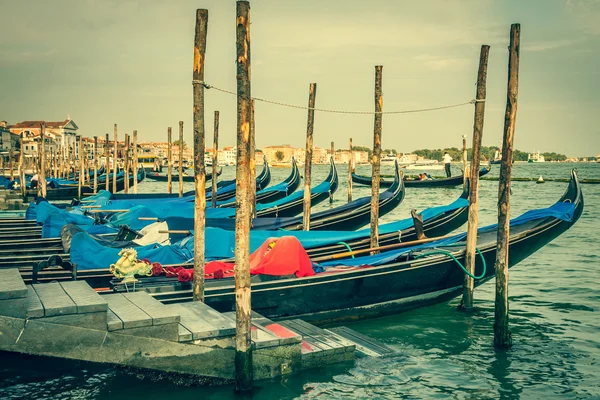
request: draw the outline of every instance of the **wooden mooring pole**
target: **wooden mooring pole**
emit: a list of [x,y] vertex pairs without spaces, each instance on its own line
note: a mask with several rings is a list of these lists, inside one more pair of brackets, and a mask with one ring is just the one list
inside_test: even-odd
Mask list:
[[113,160],[113,164],[114,170],[112,182],[112,192],[114,195],[117,191],[117,174],[118,170],[117,157],[118,153],[117,152],[118,146],[117,125],[118,124],[114,124],[114,141]]
[[183,197],[183,151],[184,147],[183,134],[183,121],[179,121],[179,147],[178,145],[179,153],[179,166],[178,170],[179,176],[179,197]]
[[510,185],[512,169],[513,144],[517,109],[518,89],[519,56],[520,52],[520,24],[511,24],[509,55],[509,66],[506,109],[504,127],[502,157],[500,171],[498,213],[498,228],[495,269],[496,273],[494,340],[495,347],[507,348],[512,345],[512,339],[509,327],[508,280],[508,251],[510,228]]
[[168,127],[167,156],[167,161],[168,165],[167,170],[167,185],[168,193],[171,194],[172,192],[172,148],[171,150],[172,142],[172,131],[171,127]]
[[353,166],[353,149],[352,138],[350,138],[349,141],[349,150],[348,171],[348,202],[352,202],[352,175],[354,167]]
[[109,192],[110,164],[109,139],[109,135],[107,132],[105,135],[105,144],[103,154],[104,152],[105,158],[105,190]]
[[124,159],[124,193],[127,194],[129,193],[129,166],[130,168],[129,153],[130,143],[129,134],[125,134],[125,138]]
[[[476,95],[477,101],[475,105],[472,147],[472,155],[470,169],[469,202],[465,268],[471,275],[475,275],[476,252],[478,223],[478,199],[479,179],[480,153],[484,122],[487,68],[490,46],[486,45],[482,45],[480,53],[480,58],[478,72]],[[463,285],[463,296],[459,309],[469,311],[473,309],[474,278],[465,273]]]
[[46,167],[45,138],[45,132],[46,124],[42,120],[40,128],[40,166],[38,178],[38,195],[46,198]]
[[[84,183],[84,171],[83,148],[83,143],[82,136],[77,136],[76,142],[78,146],[79,160],[79,168],[78,191],[78,198],[80,198],[81,200],[82,194],[82,187]],[[114,193],[117,191],[115,190],[112,192]]]
[[204,301],[204,293],[205,283],[204,279],[205,267],[205,253],[206,183],[204,155],[205,151],[204,87],[201,83],[204,79],[206,43],[207,43],[208,9],[198,9],[196,13],[196,19],[194,45],[193,78],[193,120],[194,162],[195,188],[194,223],[194,272],[192,288],[194,301]]
[[255,107],[253,98],[250,102],[251,104],[251,111],[250,134],[250,148],[249,152],[250,164],[250,201],[251,209],[250,218],[251,222],[256,215],[256,173],[255,150]]
[[97,193],[98,169],[98,163],[97,159],[98,155],[97,149],[98,143],[98,137],[94,135],[94,141],[93,158],[94,174],[94,178],[93,193],[95,194]]
[[469,176],[468,170],[467,165],[468,167],[468,161],[467,142],[466,135],[462,135],[463,143],[463,185],[467,180]]
[[308,115],[307,126],[306,146],[305,153],[304,191],[303,196],[304,201],[303,212],[303,230],[310,231],[311,196],[311,176],[313,152],[313,141],[315,106],[317,87],[317,83],[311,83],[309,87]]
[[250,67],[251,63],[250,52],[250,5],[248,1],[237,1],[236,7],[237,113],[237,160],[236,183],[236,204],[237,208],[235,234],[236,239],[235,256],[235,267],[236,327],[235,378],[235,389],[239,392],[247,392],[252,389],[253,381],[253,364],[251,336],[251,286],[249,258],[250,254],[250,220],[249,216],[250,208],[250,185],[256,182],[250,182],[250,162],[249,158],[250,146],[251,94]]
[[383,105],[382,88],[382,74],[383,66],[375,66],[375,103],[374,126],[374,136],[372,160],[372,180],[370,234],[370,248],[378,247],[378,229],[379,207],[380,170],[381,141],[382,129],[382,109]]
[[214,131],[213,146],[212,169],[212,180],[211,201],[212,207],[215,208],[217,201],[217,186],[218,164],[218,146],[219,124],[219,111],[214,111]]
[[26,193],[26,186],[24,168],[24,144],[25,134],[21,133],[20,153],[19,162],[19,174],[20,188],[22,196],[25,197]]
[[138,162],[137,137],[137,130],[133,130],[133,189],[134,193],[138,193]]

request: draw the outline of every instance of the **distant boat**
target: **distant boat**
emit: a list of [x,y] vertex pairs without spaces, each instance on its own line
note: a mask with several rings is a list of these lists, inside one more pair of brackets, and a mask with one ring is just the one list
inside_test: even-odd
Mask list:
[[543,155],[538,152],[536,153],[529,153],[528,156],[528,163],[544,163],[545,161],[545,159]]
[[494,157],[490,162],[490,165],[493,165],[500,164],[502,160],[502,154],[500,150],[498,148],[495,152]]
[[383,165],[395,165],[395,163],[397,159],[398,158],[393,155],[386,155],[381,158],[380,164]]
[[408,170],[442,170],[444,169],[444,165],[436,160],[420,160],[415,163],[407,165],[408,166],[402,167]]

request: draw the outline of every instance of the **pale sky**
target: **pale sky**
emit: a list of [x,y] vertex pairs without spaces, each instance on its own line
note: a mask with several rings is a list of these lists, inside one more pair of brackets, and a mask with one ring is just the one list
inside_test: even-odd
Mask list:
[[[253,0],[251,6],[252,96],[306,106],[310,81],[318,84],[316,107],[366,111],[374,110],[374,65],[383,65],[384,111],[424,108],[468,101],[474,97],[480,45],[490,44],[487,101],[483,145],[501,144],[505,103],[510,23],[521,22],[521,65],[515,147],[524,151],[556,151],[573,157],[600,154],[600,0],[420,0]],[[70,115],[85,136],[102,135],[118,123],[120,134],[137,129],[140,140],[165,141],[168,125],[176,132],[179,119],[184,121],[185,141],[192,143],[192,70],[195,9],[208,8],[209,15],[205,81],[215,86],[235,91],[235,1],[231,0],[18,0],[0,0],[0,119],[14,123],[24,120],[60,120]],[[472,136],[473,105],[430,113],[383,116],[383,147],[405,152],[420,148],[461,147],[461,135]],[[256,103],[256,147],[280,144],[305,145],[307,111]],[[326,148],[333,139],[337,148],[347,148],[351,136],[355,145],[372,146],[373,115],[316,114],[314,144]],[[212,145],[213,110],[221,111],[220,147],[236,143],[236,97],[210,90],[206,92],[207,147]]]

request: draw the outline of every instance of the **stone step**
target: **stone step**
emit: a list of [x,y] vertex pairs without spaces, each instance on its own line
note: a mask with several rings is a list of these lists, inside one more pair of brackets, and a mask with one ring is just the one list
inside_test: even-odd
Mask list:
[[218,312],[202,302],[191,302],[187,303],[177,303],[164,306],[180,315],[179,342],[198,341],[202,341],[226,338],[230,338],[235,336],[235,323],[228,318],[224,317]]
[[344,326],[330,328],[325,330],[340,338],[350,341],[356,345],[357,355],[365,357],[379,357],[394,354],[396,353],[396,351],[384,344],[376,340]]
[[355,356],[355,345],[349,341],[333,335],[325,330],[298,319],[280,321],[281,325],[297,333],[302,335],[302,364],[304,368],[308,368],[325,364],[330,364],[353,360]]
[[0,269],[0,315],[5,316],[19,318],[25,318],[27,311],[27,297],[28,291],[17,269]]
[[107,313],[108,307],[107,302],[84,281],[67,281],[65,282],[56,282],[35,284],[28,287],[27,308],[27,317],[32,318],[43,318],[45,322],[105,330],[107,322]]
[[[282,340],[286,341],[286,338],[283,338],[268,330],[263,328],[260,324],[258,324],[254,321],[252,321],[252,330],[251,335],[252,345],[253,349],[262,349],[272,347],[277,347],[286,343],[282,343]],[[236,312],[229,312],[221,314],[228,318],[235,324],[236,316]]]
[[104,295],[101,297],[107,301],[109,310],[107,324],[108,330],[116,333],[177,341],[179,340],[179,329],[180,315],[173,310],[156,300],[145,292],[134,292],[130,293],[117,293]]

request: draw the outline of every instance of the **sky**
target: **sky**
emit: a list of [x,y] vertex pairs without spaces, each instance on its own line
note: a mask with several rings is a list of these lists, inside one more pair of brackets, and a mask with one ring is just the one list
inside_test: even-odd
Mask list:
[[[426,108],[465,102],[474,98],[480,47],[490,45],[483,145],[501,145],[506,101],[509,32],[511,23],[521,23],[521,51],[515,147],[523,151],[559,152],[574,157],[600,154],[600,0],[394,0],[252,0],[251,5],[251,62],[252,96],[302,106],[307,105],[309,83],[317,83],[316,107],[352,111],[374,111],[374,66],[383,65],[383,111],[394,111]],[[70,115],[85,136],[103,135],[118,123],[120,136],[137,128],[139,141],[166,141],[167,126],[177,131],[178,121],[184,121],[185,142],[192,142],[192,73],[195,9],[209,9],[205,81],[216,87],[235,91],[235,0],[0,0],[0,119],[13,123],[25,120],[61,120]],[[474,107],[469,105],[441,111],[383,116],[382,148],[407,152],[422,148],[461,147],[463,133],[472,141]],[[305,145],[307,111],[256,102],[256,147],[284,144],[300,147]],[[355,145],[373,147],[373,115],[316,113],[314,139],[315,146],[346,148],[351,137]],[[220,147],[236,144],[236,97],[208,89],[205,104],[207,147],[212,145],[213,110],[220,110]]]

